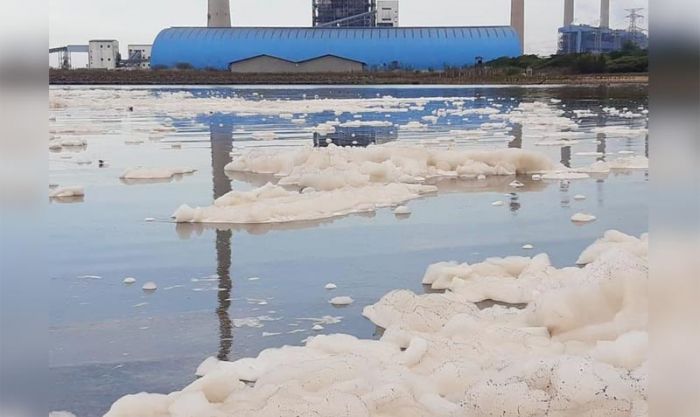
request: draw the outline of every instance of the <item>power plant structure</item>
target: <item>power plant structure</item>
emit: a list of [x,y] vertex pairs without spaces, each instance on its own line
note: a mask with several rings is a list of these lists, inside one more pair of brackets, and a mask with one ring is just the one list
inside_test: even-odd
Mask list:
[[398,14],[399,0],[312,0],[312,27],[393,27],[398,26]]
[[600,0],[600,19],[599,26],[594,26],[582,24],[574,24],[574,0],[565,0],[564,17],[563,25],[559,30],[558,54],[583,53],[591,53],[596,54],[613,52],[622,49],[624,45],[630,42],[643,49],[648,48],[648,37],[641,28],[636,25],[636,21],[642,16],[638,14],[639,9],[631,10],[629,17],[631,22],[628,29],[610,29],[610,0]]
[[207,27],[213,28],[220,27],[231,27],[230,6],[229,0],[208,0]]
[[346,72],[370,70],[440,70],[450,67],[464,67],[502,57],[519,57],[523,51],[524,23],[524,0],[512,0],[511,26],[403,27],[399,26],[399,0],[312,0],[313,27],[230,27],[229,0],[208,0],[208,27],[173,27],[162,30],[154,40],[151,58],[151,68],[172,68],[185,66],[200,69],[227,70],[237,72]]

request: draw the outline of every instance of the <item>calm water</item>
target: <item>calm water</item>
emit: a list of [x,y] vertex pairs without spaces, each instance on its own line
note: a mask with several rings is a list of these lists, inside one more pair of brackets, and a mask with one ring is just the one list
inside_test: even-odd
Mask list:
[[[231,189],[242,190],[261,185],[261,178],[229,177],[222,170],[235,146],[312,143],[315,136],[303,129],[337,117],[331,112],[309,114],[303,126],[275,117],[214,112],[184,118],[153,111],[93,111],[88,107],[52,110],[54,128],[67,129],[77,126],[110,126],[102,132],[84,134],[89,146],[76,152],[50,153],[50,183],[85,185],[86,195],[82,202],[49,204],[51,359],[53,385],[50,409],[71,411],[81,417],[101,416],[119,396],[140,391],[171,392],[192,381],[197,364],[210,355],[230,360],[253,355],[268,347],[299,343],[312,334],[310,317],[342,316],[340,323],[326,325],[322,333],[343,332],[366,338],[376,337],[376,328],[360,315],[363,306],[374,303],[389,290],[400,288],[424,291],[419,281],[429,263],[448,260],[477,262],[487,257],[529,254],[520,247],[527,242],[535,245],[534,253],[547,252],[557,266],[571,265],[581,250],[611,227],[634,235],[647,231],[647,172],[633,171],[563,185],[558,182],[535,182],[520,178],[527,186],[516,191],[508,185],[514,178],[489,179],[487,188],[463,181],[441,181],[439,195],[411,202],[412,216],[399,220],[386,208],[372,216],[356,215],[316,223],[282,227],[262,226],[221,230],[209,227],[178,226],[166,220],[180,204],[205,205]],[[525,102],[561,99],[565,110],[588,109],[600,114],[603,106],[647,108],[645,89],[547,88],[196,88],[195,95],[232,95],[299,100],[316,96],[337,98],[416,97],[484,97],[507,108]],[[539,150],[572,167],[592,163],[596,157],[575,155],[580,152],[647,154],[648,139],[596,137],[569,147],[539,147],[513,125],[514,140],[509,143],[482,143],[481,148],[518,147]],[[404,132],[389,128],[348,128],[331,137],[337,144],[354,140],[361,144],[445,137],[450,129],[474,128],[489,120],[472,117],[443,118],[424,132]],[[126,185],[117,178],[126,167],[137,166],[192,166],[199,171],[171,182]],[[176,130],[164,138],[133,145],[123,143],[140,129],[169,119]],[[422,111],[365,115],[364,120],[389,120],[401,125],[445,106],[444,101],[429,102]],[[645,120],[601,116],[582,120],[582,127],[614,125],[644,126]],[[246,132],[274,130],[281,139],[271,142],[251,141]],[[569,217],[577,211],[592,212],[599,220],[582,226],[572,224]],[[335,295],[351,295],[356,303],[342,309],[327,303]],[[148,280],[158,283],[158,291],[145,295],[140,286]],[[246,327],[239,319],[262,317],[261,327]],[[139,281],[130,287],[121,282],[127,275]],[[332,293],[323,288],[329,281],[339,285]],[[69,94],[89,94],[88,88],[75,88]],[[504,199],[505,207],[491,207],[491,201]],[[152,89],[153,97],[175,89]],[[586,201],[573,201],[575,193],[587,195]],[[339,116],[341,121],[353,120],[352,113]],[[170,142],[182,143],[182,149],[171,148]],[[100,168],[96,160],[103,159],[109,166]],[[78,160],[92,160],[93,164],[77,164]],[[159,221],[144,222],[150,216]]]

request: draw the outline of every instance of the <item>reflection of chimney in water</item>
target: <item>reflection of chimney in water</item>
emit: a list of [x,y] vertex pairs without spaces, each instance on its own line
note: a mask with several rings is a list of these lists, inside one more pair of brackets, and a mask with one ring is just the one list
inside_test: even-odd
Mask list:
[[596,151],[600,154],[602,154],[597,157],[597,160],[603,161],[605,160],[606,146],[606,134],[604,133],[598,133],[596,137],[597,141],[597,146]]
[[563,146],[561,149],[561,163],[568,168],[572,167],[571,166],[571,146]]
[[508,143],[508,147],[511,148],[516,148],[521,149],[522,147],[522,124],[517,123],[512,126],[512,128],[513,128],[511,132],[514,137],[514,139]]
[[[217,292],[218,304],[216,311],[219,322],[219,351],[217,357],[221,360],[229,360],[229,355],[231,351],[233,340],[232,323],[229,315],[232,281],[230,277],[231,259],[231,246],[232,230],[216,230],[216,239],[217,275],[219,279],[219,286],[221,290]],[[232,190],[230,179],[226,176],[224,168],[231,160],[233,126],[229,123],[211,123],[210,129],[211,155],[213,183],[213,195],[215,199]]]

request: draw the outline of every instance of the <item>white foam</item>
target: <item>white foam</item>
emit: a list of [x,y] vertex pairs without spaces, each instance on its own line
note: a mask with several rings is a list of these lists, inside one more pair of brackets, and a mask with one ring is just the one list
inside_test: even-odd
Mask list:
[[133,277],[127,277],[123,279],[123,283],[126,284],[132,284],[136,282],[136,279]]
[[[613,235],[591,263],[583,268],[554,268],[545,256],[493,259],[472,266],[460,265],[458,270],[441,274],[456,290],[418,295],[408,290],[392,291],[375,304],[364,309],[363,314],[384,331],[379,340],[364,340],[342,334],[310,336],[303,345],[263,350],[257,357],[228,362],[208,359],[197,369],[202,377],[180,391],[169,394],[137,394],[119,399],[105,417],[178,417],[188,415],[226,416],[329,415],[391,417],[416,416],[524,416],[557,415],[642,416],[646,407],[648,372],[648,337],[646,333],[648,296],[647,255],[629,251],[633,236],[616,243]],[[523,310],[499,305],[481,310],[465,296],[464,283],[480,283],[479,290],[502,300],[515,294],[526,295],[529,303]]]
[[60,198],[83,197],[85,194],[84,187],[80,186],[65,186],[63,187],[59,187],[51,191],[49,195],[50,198]]
[[375,211],[379,208],[393,206],[437,191],[436,187],[413,184],[400,184],[370,185],[362,187],[346,187],[325,192],[300,193],[286,190],[279,186],[268,184],[255,190],[244,192],[232,191],[217,199],[213,206],[193,208],[183,204],[173,215],[176,222],[247,224],[276,223],[317,220],[356,213]]
[[583,223],[590,222],[596,220],[596,216],[586,213],[579,212],[571,216],[571,221],[578,223]]
[[163,179],[168,179],[177,175],[190,174],[195,172],[196,170],[192,168],[181,167],[175,168],[157,168],[138,167],[134,168],[130,168],[126,170],[121,174],[120,178],[129,180]]
[[411,214],[412,211],[411,210],[409,207],[405,206],[401,205],[403,206],[399,206],[394,209],[393,212],[396,215],[406,215]]
[[339,306],[348,305],[352,304],[354,301],[351,297],[347,296],[339,296],[331,299],[328,303]]
[[142,287],[143,290],[146,291],[154,291],[157,289],[157,285],[155,282],[149,281],[150,282],[146,282]]

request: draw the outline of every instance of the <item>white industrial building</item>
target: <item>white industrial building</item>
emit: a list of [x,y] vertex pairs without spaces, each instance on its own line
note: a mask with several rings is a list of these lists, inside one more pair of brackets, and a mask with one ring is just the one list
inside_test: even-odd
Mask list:
[[88,50],[88,67],[92,69],[116,69],[120,58],[119,51],[119,43],[115,40],[90,40]]
[[128,66],[130,67],[142,69],[150,69],[150,61],[151,57],[152,45],[148,44],[133,44],[128,46]]
[[375,25],[382,27],[399,27],[399,0],[376,0],[376,18]]

